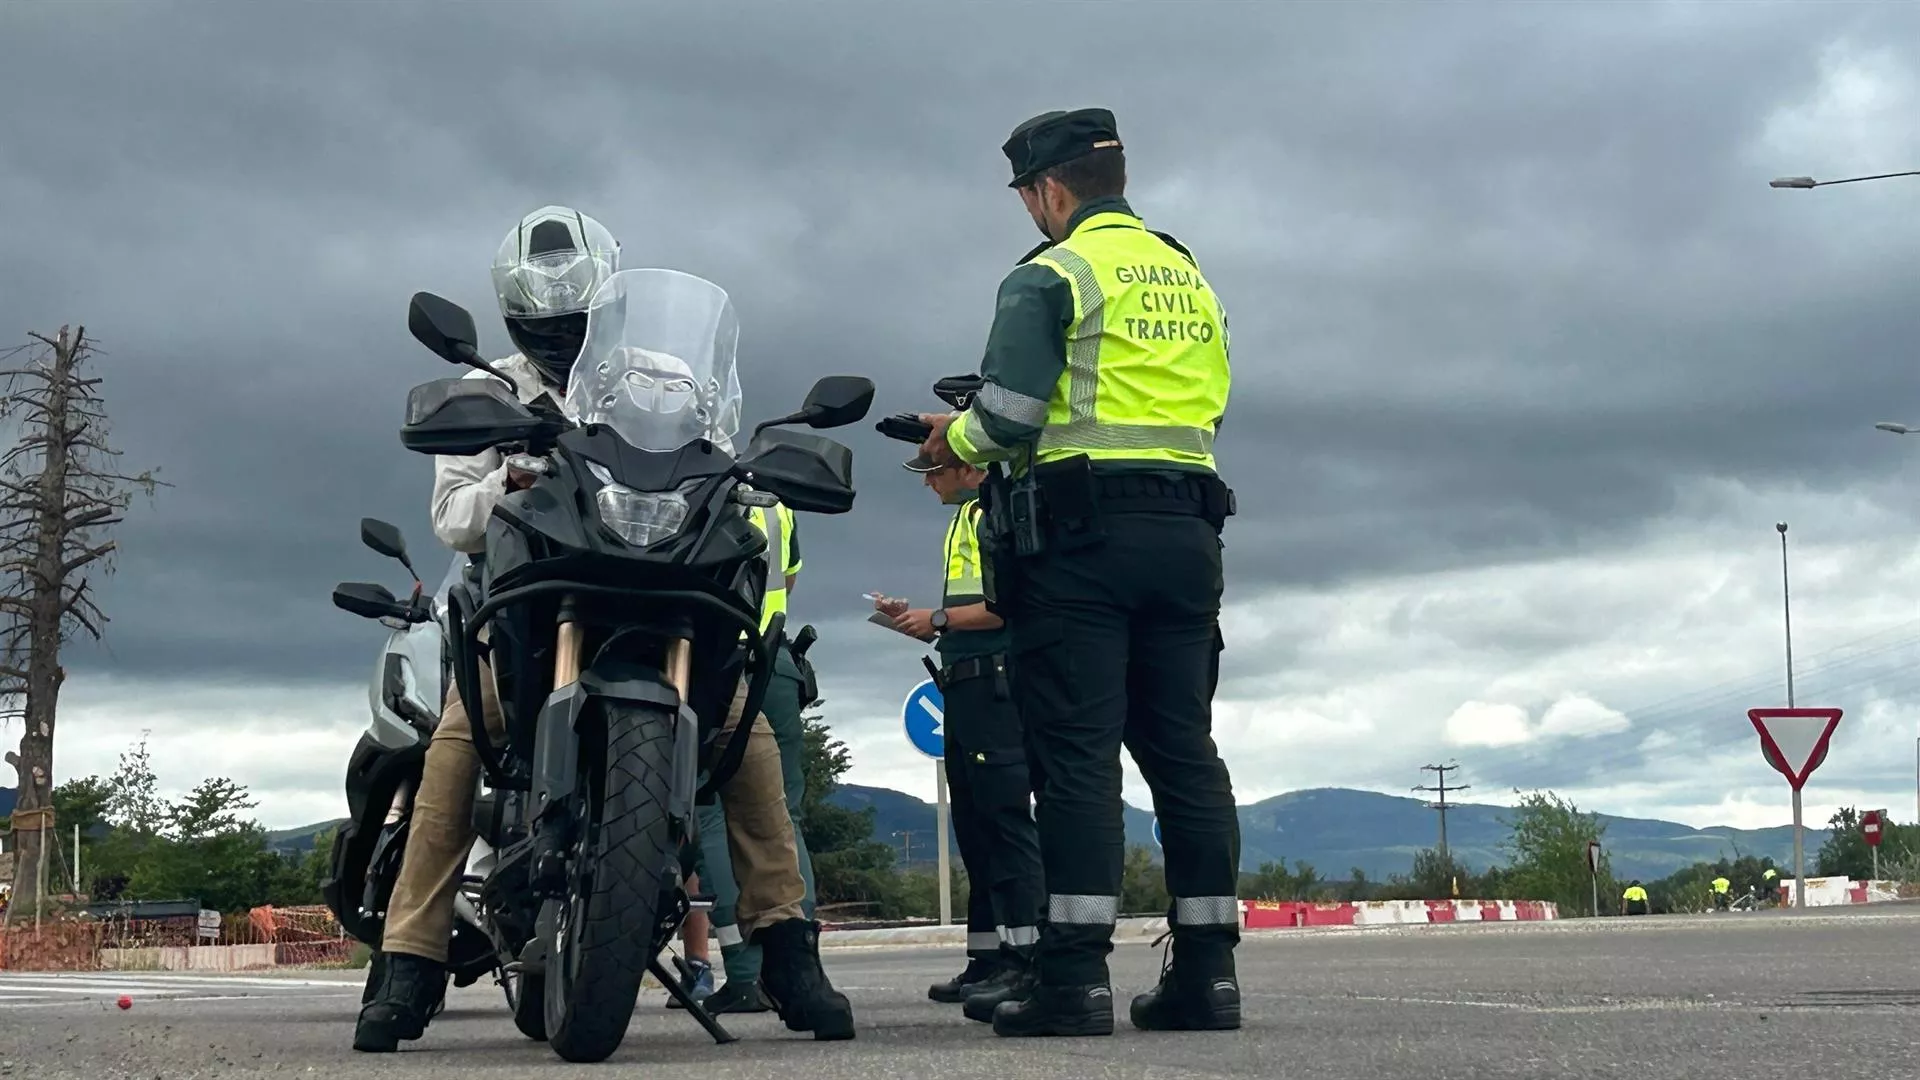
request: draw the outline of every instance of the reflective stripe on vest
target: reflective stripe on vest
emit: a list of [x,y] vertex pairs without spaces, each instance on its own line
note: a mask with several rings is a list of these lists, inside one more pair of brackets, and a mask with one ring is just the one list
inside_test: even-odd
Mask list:
[[[1070,237],[1031,260],[1060,274],[1071,286],[1074,303],[1073,322],[1067,332],[1067,365],[1045,411],[1045,426],[1036,445],[1038,462],[1084,453],[1093,458],[1155,460],[1214,467],[1213,442],[1231,387],[1225,311],[1196,266],[1179,252],[1148,232],[1138,219],[1118,212],[1090,216]],[[983,405],[1012,416],[1037,401],[983,401]]]

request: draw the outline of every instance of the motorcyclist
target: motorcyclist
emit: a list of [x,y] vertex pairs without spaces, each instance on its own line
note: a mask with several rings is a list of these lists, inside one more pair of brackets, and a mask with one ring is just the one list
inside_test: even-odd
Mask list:
[[[426,755],[399,877],[390,901],[381,948],[386,962],[376,967],[354,1036],[357,1051],[393,1052],[401,1041],[420,1038],[445,989],[445,960],[452,927],[454,897],[473,838],[472,809],[480,768],[468,716],[456,690],[449,688],[443,714]],[[832,986],[818,962],[818,925],[802,916],[803,887],[783,790],[779,752],[765,718],[755,716],[740,770],[720,792],[740,892],[740,929],[764,949],[763,985],[791,1031],[812,1031],[817,1039],[853,1038],[851,1005]],[[585,337],[588,306],[596,289],[618,269],[618,244],[599,222],[571,208],[550,205],[528,215],[505,237],[492,265],[493,280],[502,315],[518,352],[494,365],[511,379],[521,402],[539,408],[544,397],[557,409]],[[532,484],[536,476],[513,468],[497,450],[467,457],[436,457],[432,500],[434,531],[449,547],[476,557],[484,553],[487,522],[501,496]],[[482,664],[482,715],[488,731],[498,737],[502,724],[491,672]],[[740,722],[745,686],[736,694],[726,730]]]

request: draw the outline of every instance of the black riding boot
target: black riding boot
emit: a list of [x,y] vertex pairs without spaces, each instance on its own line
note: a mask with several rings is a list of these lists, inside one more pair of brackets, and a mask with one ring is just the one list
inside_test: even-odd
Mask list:
[[445,965],[439,962],[405,954],[384,954],[371,997],[360,1012],[353,1045],[357,1051],[389,1054],[396,1051],[400,1042],[419,1039],[444,996],[446,984]]
[[841,1040],[855,1038],[852,1009],[847,998],[833,988],[819,961],[817,923],[802,919],[788,919],[757,930],[752,938],[763,950],[761,983],[790,1031],[812,1031],[816,1040]]

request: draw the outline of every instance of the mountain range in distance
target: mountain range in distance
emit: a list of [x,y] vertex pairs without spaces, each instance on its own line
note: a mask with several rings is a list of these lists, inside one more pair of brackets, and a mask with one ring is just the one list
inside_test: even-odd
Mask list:
[[[1354,789],[1322,788],[1291,792],[1239,807],[1243,871],[1254,872],[1265,862],[1310,863],[1324,879],[1346,880],[1356,868],[1375,881],[1410,871],[1415,854],[1437,845],[1437,814],[1421,800]],[[1697,828],[1674,822],[1602,814],[1605,847],[1616,877],[1654,880],[1694,864],[1745,855],[1773,858],[1783,866],[1791,862],[1792,826],[1747,830],[1724,827]],[[848,784],[837,789],[829,801],[846,808],[874,810],[874,839],[910,853],[914,867],[935,862],[936,809],[930,802],[890,789]],[[1450,849],[1456,860],[1476,871],[1509,861],[1501,846],[1509,836],[1508,807],[1465,803],[1449,806],[1447,822]],[[289,853],[310,850],[318,834],[337,825],[337,821],[269,833],[270,844]],[[1124,814],[1128,842],[1154,848],[1151,812],[1128,805]],[[1824,827],[1808,823],[1807,848],[1810,857],[1824,839]]]

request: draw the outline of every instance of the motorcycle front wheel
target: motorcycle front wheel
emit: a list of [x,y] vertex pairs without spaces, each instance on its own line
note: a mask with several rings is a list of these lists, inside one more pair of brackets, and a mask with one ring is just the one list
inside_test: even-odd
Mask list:
[[608,705],[606,712],[605,762],[593,763],[582,753],[582,779],[590,809],[567,897],[563,898],[544,980],[544,1021],[549,1044],[562,1059],[572,1062],[598,1062],[612,1055],[625,1036],[655,945],[659,902],[676,855],[668,812],[676,717],[660,707]]

